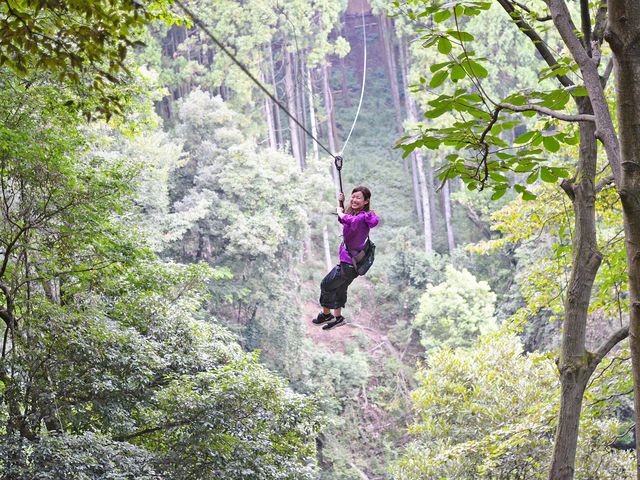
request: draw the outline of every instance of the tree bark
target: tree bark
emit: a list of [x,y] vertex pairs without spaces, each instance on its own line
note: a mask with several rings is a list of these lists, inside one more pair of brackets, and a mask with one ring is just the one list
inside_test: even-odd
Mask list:
[[398,133],[402,133],[403,129],[402,113],[398,80],[397,64],[396,59],[395,50],[393,42],[393,34],[394,30],[392,21],[382,12],[378,18],[378,22],[380,31],[380,40],[384,54],[385,64],[385,70],[388,77],[394,108],[396,129]]
[[322,230],[323,236],[324,255],[325,257],[326,271],[329,272],[332,268],[332,263],[330,243],[329,238],[328,229],[326,225],[324,225]]
[[[565,305],[565,315],[558,368],[560,373],[561,393],[560,409],[549,479],[556,480],[572,480],[574,475],[576,451],[583,394],[592,371],[590,357],[586,349],[586,329],[588,310],[593,284],[602,259],[597,249],[595,211],[595,184],[597,153],[597,145],[595,137],[595,125],[590,122],[580,122],[580,143],[578,165],[576,171],[576,181],[563,181],[563,187],[572,201],[575,217],[572,268]],[[588,98],[584,97],[577,102],[580,113],[592,113]]]
[[[287,52],[284,59],[285,65],[285,87],[287,103],[287,108],[293,115],[297,114],[296,89],[295,83],[293,77],[293,69],[292,60],[293,54]],[[298,164],[300,171],[304,171],[304,158],[300,148],[299,127],[290,117],[289,120],[289,124],[291,148],[292,153]]]
[[[335,119],[333,99],[331,91],[329,76],[330,76],[328,62],[326,62],[321,66],[322,77],[323,95],[327,119],[327,132],[329,144],[329,147],[332,153],[336,154],[339,152],[339,148],[337,136],[337,129]],[[333,164],[332,171],[336,193],[339,193],[340,190],[337,170]]]
[[[411,154],[409,158],[411,162],[411,169],[412,183],[416,213],[419,223],[423,224],[424,220],[420,190],[419,185],[417,163],[415,154]],[[404,97],[405,101],[405,107],[408,114],[410,111],[409,105],[408,80],[408,54],[406,46],[406,40],[403,36],[401,40],[400,55],[402,79],[404,90],[406,93]]]
[[[609,16],[606,36],[614,55],[615,84],[617,100],[617,114],[619,131],[621,179],[618,188],[623,208],[624,227],[626,238],[630,311],[630,344],[632,360],[634,392],[636,437],[640,439],[640,244],[640,91],[637,80],[640,74],[640,5],[636,2],[629,2],[621,0],[609,0],[608,5]],[[636,477],[640,480],[640,444],[636,441]]]
[[433,164],[431,156],[427,156],[425,160],[425,172],[426,180],[427,194],[429,198],[428,202],[430,210],[431,231],[435,232],[437,228],[437,221],[436,223],[437,215],[437,197],[434,183]]
[[[310,125],[312,135],[318,139],[317,119],[316,119],[313,85],[311,70],[307,68],[307,80],[308,102]],[[319,148],[316,142],[314,141],[310,143],[312,143],[314,158],[317,162],[319,159]]]
[[[280,114],[280,109],[276,106],[271,106],[274,117],[274,126],[276,134],[277,144],[280,148],[284,143],[282,136],[282,124]],[[273,93],[276,99],[278,99],[278,87],[275,74],[275,67],[273,55],[273,47],[271,43],[269,43],[269,62],[271,82],[273,86]]]
[[[294,85],[296,88],[296,102],[297,110],[295,114],[301,123],[306,127],[308,124],[307,118],[306,101],[304,82],[306,75],[305,57],[303,52],[298,52],[291,55],[297,60],[294,64],[296,68],[294,71]],[[298,126],[299,151],[300,151],[303,162],[302,169],[306,166],[307,146],[307,138],[303,129]]]
[[442,195],[442,201],[444,214],[444,218],[447,235],[447,240],[449,253],[452,253],[455,248],[455,234],[452,219],[451,205],[450,190],[449,182],[445,182],[441,189]]
[[420,194],[422,201],[422,208],[424,219],[423,224],[424,246],[425,252],[429,254],[433,252],[433,248],[431,224],[431,219],[429,203],[429,196],[427,191],[428,187],[423,165],[424,160],[421,152],[417,150],[415,152],[415,160],[417,165],[418,177],[420,185]]
[[[423,218],[423,223],[424,247],[426,253],[433,253],[433,236],[431,211],[429,190],[430,186],[427,180],[424,169],[424,159],[420,150],[416,149],[413,153],[415,157],[415,163],[417,167],[418,180],[420,192],[421,206]],[[405,97],[407,105],[408,121],[412,124],[417,124],[417,106],[413,98],[408,93]]]

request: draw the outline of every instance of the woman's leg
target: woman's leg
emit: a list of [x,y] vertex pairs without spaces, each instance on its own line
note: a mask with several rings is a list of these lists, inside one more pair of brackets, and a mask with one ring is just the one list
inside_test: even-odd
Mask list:
[[329,309],[333,309],[344,306],[339,303],[341,299],[337,295],[344,281],[341,265],[336,265],[323,279],[320,286],[321,290],[319,302],[323,309],[323,313],[329,313]]
[[335,317],[341,316],[342,307],[346,306],[348,288],[355,278],[358,276],[355,270],[351,265],[342,262],[341,267],[341,277],[342,281],[336,290],[336,308],[334,309],[334,313]]

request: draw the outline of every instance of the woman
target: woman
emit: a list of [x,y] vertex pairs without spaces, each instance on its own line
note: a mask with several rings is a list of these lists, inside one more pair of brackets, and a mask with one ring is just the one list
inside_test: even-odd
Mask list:
[[[371,228],[375,227],[378,223],[379,219],[375,212],[370,210],[370,201],[371,193],[367,187],[359,186],[353,189],[349,205],[346,212],[340,207],[337,208],[338,220],[343,226],[343,236],[344,240],[340,247],[339,254],[340,263],[329,272],[321,282],[321,288],[320,303],[322,310],[312,322],[317,325],[324,324],[323,329],[328,330],[345,324],[345,320],[341,313],[347,299],[347,290],[352,281],[358,276],[354,267],[351,255],[357,256],[359,252],[363,250]],[[344,202],[344,194],[340,193],[338,198],[339,202]],[[334,313],[330,314],[332,308]]]

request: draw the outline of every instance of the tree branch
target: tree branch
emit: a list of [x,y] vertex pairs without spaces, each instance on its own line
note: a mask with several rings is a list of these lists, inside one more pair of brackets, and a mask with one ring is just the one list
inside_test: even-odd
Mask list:
[[[539,53],[548,65],[553,68],[558,64],[556,58],[538,34],[524,19],[516,10],[513,5],[509,0],[498,0],[498,2],[509,15],[522,32],[530,39]],[[566,87],[574,86],[574,83],[565,75],[556,75],[556,77],[561,84]]]
[[595,115],[585,114],[569,115],[549,108],[533,104],[519,105],[515,105],[506,103],[502,103],[498,105],[505,109],[517,112],[535,111],[560,120],[570,122],[595,122]]
[[572,56],[580,68],[585,86],[589,95],[589,100],[593,109],[597,128],[595,136],[601,141],[604,147],[617,184],[619,186],[622,174],[621,170],[620,149],[618,138],[616,133],[597,69],[597,63],[590,57],[576,34],[577,30],[567,6],[564,0],[546,0],[551,12],[557,30]]
[[[532,10],[525,5],[519,2],[515,1],[512,2],[512,3],[528,13],[532,13]],[[543,17],[537,17],[536,15],[536,20],[540,22],[544,22],[552,20],[552,16],[548,15]]]
[[611,175],[601,179],[596,185],[595,189],[596,193],[600,192],[601,191],[606,187],[614,183],[614,179],[613,175]]
[[590,364],[591,367],[595,369],[595,368],[600,362],[617,344],[629,336],[629,327],[628,325],[621,328],[612,334],[605,342],[601,344],[593,355]]

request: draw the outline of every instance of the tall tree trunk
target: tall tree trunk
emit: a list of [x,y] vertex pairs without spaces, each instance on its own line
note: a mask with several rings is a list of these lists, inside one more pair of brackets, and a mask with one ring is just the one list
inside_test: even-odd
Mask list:
[[421,225],[424,223],[424,219],[422,201],[422,197],[420,187],[418,171],[418,163],[417,156],[414,152],[410,155],[411,163],[411,175],[414,200],[414,203],[418,220]]
[[[293,54],[286,52],[284,56],[285,70],[285,87],[287,103],[287,108],[291,114],[295,115],[298,111],[296,101],[296,88],[293,76],[293,67],[292,62],[293,58]],[[289,117],[289,124],[291,148],[292,153],[298,164],[300,171],[304,171],[304,159],[300,149],[299,126]]]
[[265,116],[267,121],[268,139],[270,148],[274,149],[278,148],[277,136],[273,116],[273,111],[271,105],[271,100],[265,98],[264,103]]
[[[429,198],[428,202],[430,209],[431,230],[435,232],[437,228],[437,198],[434,181],[433,166],[432,160],[431,156],[427,156],[425,160],[425,172],[427,184],[427,193]],[[417,115],[416,118],[417,121]]]
[[[595,124],[588,122],[581,122],[579,127],[580,131],[580,142],[578,166],[576,170],[575,181],[564,181],[562,185],[572,202],[575,216],[572,269],[565,305],[565,315],[558,368],[560,373],[561,393],[560,409],[549,479],[558,480],[573,480],[580,418],[583,395],[592,370],[590,363],[590,357],[585,344],[588,309],[593,285],[602,257],[597,248],[595,214],[595,184],[597,153],[597,145],[595,135]],[[580,113],[593,113],[588,98],[581,96],[578,105]]]
[[[322,76],[323,95],[327,118],[327,132],[329,144],[329,147],[332,153],[336,154],[339,152],[339,148],[337,136],[337,129],[335,120],[334,107],[329,77],[330,77],[329,67],[328,63],[324,63],[321,68]],[[333,164],[332,170],[336,192],[339,193],[339,187],[338,172]]]
[[442,195],[442,200],[444,215],[444,219],[447,235],[448,250],[451,254],[455,248],[455,234],[453,225],[452,220],[451,203],[450,192],[450,186],[449,182],[445,182],[441,189]]
[[415,155],[421,194],[423,215],[424,217],[423,226],[424,244],[425,252],[429,254],[433,252],[432,240],[431,219],[429,204],[429,196],[427,190],[428,187],[423,165],[424,160],[422,154],[419,150],[415,150]]
[[[422,154],[418,148],[414,152],[420,190],[421,207],[423,216],[423,229],[425,253],[433,253],[433,243],[432,239],[433,235],[431,210],[429,189],[434,187],[428,182],[424,169],[424,160]],[[407,104],[408,121],[414,125],[417,123],[417,105],[411,95],[407,94],[405,97]]]
[[345,107],[347,108],[351,107],[351,104],[349,92],[347,78],[347,70],[346,63],[344,58],[340,58],[341,81],[342,83],[341,96]]
[[[640,130],[637,126],[640,122],[640,91],[638,87],[640,72],[640,10],[638,3],[619,0],[609,0],[608,4],[609,18],[606,36],[614,54],[614,73],[617,98],[617,114],[619,130],[621,170],[621,179],[618,188],[622,204],[626,242],[628,269],[628,281],[630,308],[630,344],[632,360],[634,391],[636,439],[640,439],[640,148]],[[636,440],[636,476],[640,480],[640,442]]]
[[390,18],[385,13],[381,13],[378,18],[380,33],[380,41],[382,45],[382,51],[384,52],[385,68],[388,78],[394,107],[396,130],[401,134],[403,130],[402,121],[402,113],[398,80],[398,75],[395,51],[393,40],[394,32],[393,24]]
[[324,225],[322,230],[323,236],[324,255],[325,259],[326,269],[327,272],[331,270],[333,265],[331,255],[331,251],[329,238],[328,229],[326,225]]
[[[296,106],[297,104],[296,118],[306,127],[308,124],[307,117],[306,102],[305,87],[306,69],[305,65],[306,63],[304,53],[299,52],[295,54],[292,53],[293,57],[298,60],[295,63],[296,69],[294,72],[294,84],[296,88]],[[307,153],[307,137],[304,131],[301,127],[298,127],[299,149],[303,162],[303,168],[304,170]]]
[[[277,135],[275,126],[274,115],[272,100],[271,100],[265,96],[264,101],[264,108],[267,125],[269,145],[272,149],[277,149],[278,147]],[[264,74],[262,78],[263,82],[265,79]],[[272,87],[272,91],[276,90]]]
[[[307,79],[308,102],[310,125],[312,135],[316,138],[318,138],[318,132],[314,98],[313,85],[311,70],[307,69]],[[317,162],[319,159],[319,148],[316,142],[312,141],[312,145],[314,158]]]
[[[284,143],[282,130],[282,123],[280,115],[280,108],[276,106],[272,105],[271,107],[273,111],[274,117],[274,127],[275,129],[278,147],[282,147]],[[278,87],[276,78],[275,73],[275,64],[273,54],[273,48],[271,43],[269,43],[269,61],[271,82],[273,86],[273,93],[276,99],[278,99]]]
[[[420,224],[423,224],[424,218],[418,176],[418,172],[416,156],[413,152],[410,156],[411,166],[412,185],[413,189],[414,203],[418,220]],[[404,36],[401,40],[400,53],[402,80],[405,93],[405,107],[408,114],[410,113],[409,103],[410,97],[408,90],[408,52],[406,46],[406,40]]]

